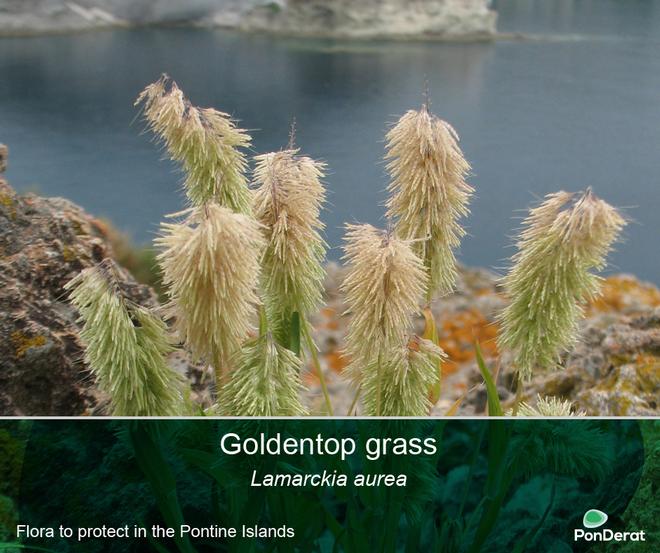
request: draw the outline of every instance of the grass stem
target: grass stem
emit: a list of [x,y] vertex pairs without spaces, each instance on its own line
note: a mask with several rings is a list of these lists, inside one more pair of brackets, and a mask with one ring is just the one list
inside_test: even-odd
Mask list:
[[306,320],[302,320],[301,329],[312,358],[312,363],[317,373],[321,386],[326,406],[326,409],[329,416],[334,416],[332,405],[328,391],[326,381],[318,357],[316,347],[309,330],[309,324]]

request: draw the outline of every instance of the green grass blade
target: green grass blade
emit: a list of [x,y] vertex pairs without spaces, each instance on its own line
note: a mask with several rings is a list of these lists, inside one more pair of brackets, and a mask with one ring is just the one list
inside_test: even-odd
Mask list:
[[475,351],[477,363],[486,385],[487,393],[488,415],[491,416],[503,416],[504,414],[500,401],[495,383],[491,374],[485,363],[481,349],[477,341],[475,344]]

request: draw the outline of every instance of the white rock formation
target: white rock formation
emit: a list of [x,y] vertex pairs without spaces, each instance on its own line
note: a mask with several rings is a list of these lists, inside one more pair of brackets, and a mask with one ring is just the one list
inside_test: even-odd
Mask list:
[[486,0],[273,0],[269,2],[243,2],[239,0],[226,5],[207,20],[211,24],[234,27],[249,31],[264,31],[289,35],[352,38],[403,38],[466,39],[493,38],[496,31],[496,13],[489,9],[490,2]]
[[0,0],[0,35],[12,35],[35,34],[55,32],[68,32],[92,28],[123,25],[123,21],[106,8],[89,2],[54,0]]
[[421,37],[443,39],[471,39],[492,37],[495,32],[496,13],[489,9],[490,0],[0,0],[0,35],[38,34],[52,32],[67,32],[105,27],[153,24],[182,23],[239,28],[248,31],[261,31],[292,35],[361,38],[392,37],[397,38]]

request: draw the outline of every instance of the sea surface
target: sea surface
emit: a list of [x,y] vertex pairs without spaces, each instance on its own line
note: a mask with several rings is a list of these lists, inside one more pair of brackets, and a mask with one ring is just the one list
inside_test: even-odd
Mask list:
[[292,118],[297,121],[297,140],[305,153],[328,162],[329,206],[324,214],[331,258],[339,259],[344,222],[366,222],[383,225],[386,176],[383,160],[384,136],[389,125],[408,109],[420,107],[427,81],[434,112],[454,125],[473,169],[470,181],[477,190],[459,259],[465,263],[503,271],[512,252],[513,238],[526,208],[545,194],[561,189],[578,190],[591,186],[599,196],[624,209],[631,222],[611,262],[610,271],[623,271],[660,284],[660,0],[499,0],[493,4],[499,12],[499,30],[510,38],[489,43],[459,44],[424,42],[350,42],[277,38],[224,31],[181,28],[107,31],[67,36],[0,39],[0,140],[10,147],[9,181],[19,190],[68,197],[96,215],[110,219],[138,243],[150,243],[164,215],[182,208],[181,176],[145,130],[132,103],[142,88],[165,71],[173,77],[196,105],[213,106],[232,114],[254,137],[254,153],[285,147]]

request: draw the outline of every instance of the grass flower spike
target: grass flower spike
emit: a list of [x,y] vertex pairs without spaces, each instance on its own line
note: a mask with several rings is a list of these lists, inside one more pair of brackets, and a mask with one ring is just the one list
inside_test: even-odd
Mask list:
[[362,384],[365,414],[369,416],[427,416],[432,406],[428,391],[440,380],[439,364],[446,356],[442,349],[430,341],[413,336],[407,344],[396,349],[387,356],[380,371],[374,366],[367,368]]
[[[567,400],[563,400],[553,397],[544,397],[538,394],[536,405],[532,406],[523,402],[518,406],[517,416],[528,417],[557,417],[580,416],[585,416],[585,411],[574,412],[571,402]],[[511,412],[506,413],[511,415]]]
[[425,292],[428,279],[422,262],[412,250],[409,242],[400,239],[390,233],[381,231],[370,225],[347,225],[345,257],[349,264],[346,277],[342,285],[348,309],[352,316],[347,332],[347,353],[351,360],[349,370],[352,377],[357,381],[361,380],[362,373],[382,363],[382,356],[400,348],[405,345],[407,335],[412,324],[412,317],[419,309],[419,303]]
[[125,299],[118,287],[111,285],[113,266],[110,262],[104,262],[103,266],[85,269],[65,286],[70,292],[72,302],[79,310],[83,327],[80,335],[86,346],[85,358],[98,383],[100,389],[109,395],[112,415],[121,416],[164,416],[181,414],[183,409],[182,384],[181,379],[167,364],[165,357],[172,349],[168,341],[166,327],[162,321],[147,310]]
[[262,285],[271,323],[278,335],[286,334],[293,313],[297,312],[304,319],[308,314],[317,310],[322,301],[324,270],[322,265],[327,247],[320,233],[324,227],[320,219],[320,212],[325,200],[325,190],[321,182],[325,166],[307,157],[298,156],[298,150],[288,150],[256,156],[255,180],[257,187],[254,194],[254,214],[265,230],[267,242],[262,263]]
[[452,127],[429,112],[425,105],[420,111],[408,111],[387,134],[387,150],[388,170],[393,178],[388,189],[391,195],[387,203],[387,216],[396,222],[396,233],[404,240],[415,240],[414,250],[424,262],[430,277],[428,300],[434,293],[447,294],[453,290],[456,277],[456,262],[454,251],[465,233],[458,220],[469,213],[468,204],[474,189],[464,180],[470,168],[458,145],[458,136]]
[[183,223],[162,225],[163,235],[155,241],[161,249],[158,259],[163,272],[163,281],[170,299],[168,312],[175,320],[174,327],[196,358],[201,358],[213,365],[218,376],[246,338],[253,325],[255,307],[259,302],[256,289],[259,277],[259,265],[263,244],[260,225],[251,217],[233,212],[216,204],[209,204],[201,208],[194,209]]
[[236,127],[230,116],[211,108],[199,108],[190,104],[176,84],[164,76],[160,80],[146,87],[137,99],[136,104],[144,104],[144,116],[151,129],[163,142],[170,156],[181,164],[186,174],[184,185],[187,196],[193,206],[199,206],[213,200],[235,212],[246,213],[250,212],[251,198],[245,174],[247,165],[246,157],[239,149],[249,147],[251,139],[244,131]]
[[596,197],[590,190],[576,198],[574,194],[562,192],[549,195],[541,205],[531,210],[517,245],[518,251],[514,257],[514,265],[504,280],[504,286],[512,302],[500,316],[501,330],[498,339],[500,348],[512,351],[514,365],[521,379],[530,379],[534,368],[551,369],[557,365],[561,351],[570,347],[577,338],[579,321],[582,315],[584,302],[598,295],[600,288],[600,279],[589,271],[604,269],[606,256],[626,222],[613,207]]
[[230,374],[228,383],[224,388],[221,396],[220,407],[223,414],[234,416],[299,416],[308,414],[299,398],[302,387],[299,376],[303,363],[294,353],[277,343],[270,332],[262,336],[246,344],[233,363],[236,368]]

